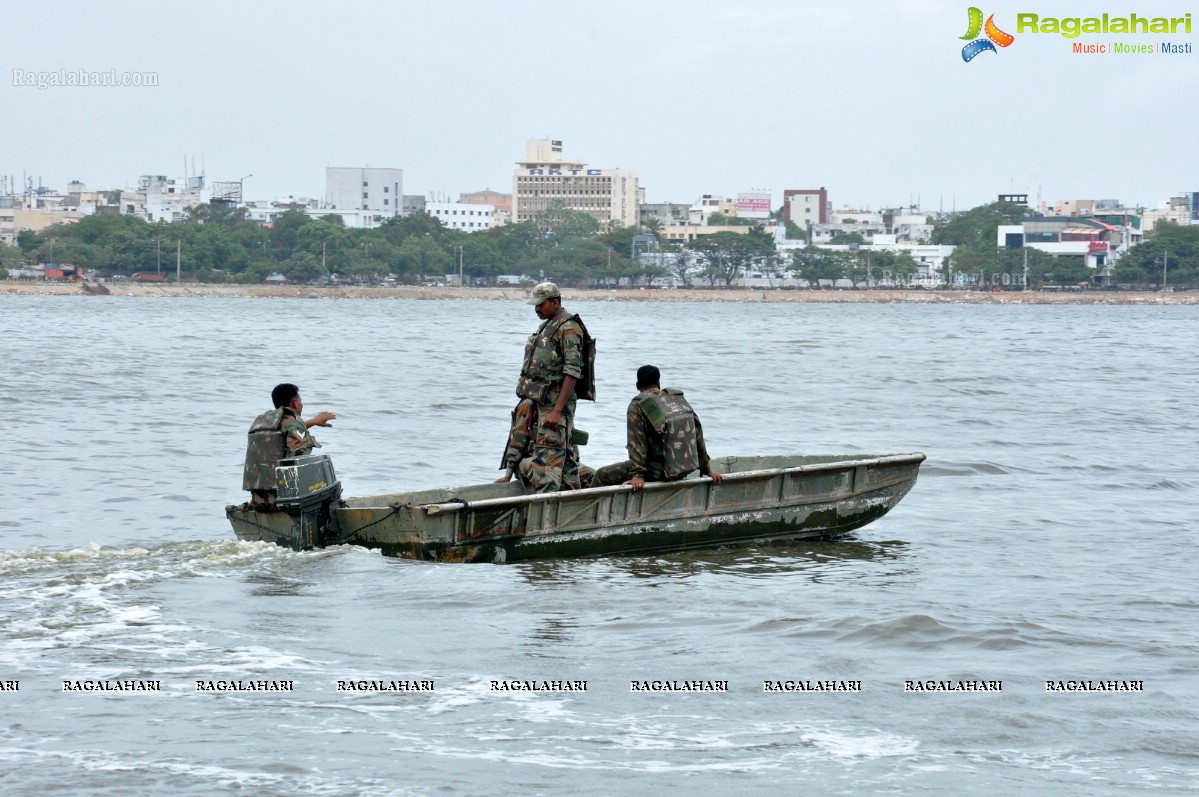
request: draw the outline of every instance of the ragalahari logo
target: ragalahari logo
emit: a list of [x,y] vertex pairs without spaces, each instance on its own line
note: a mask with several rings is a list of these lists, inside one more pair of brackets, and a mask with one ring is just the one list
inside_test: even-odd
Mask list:
[[[962,57],[964,61],[968,62],[981,53],[986,51],[997,52],[996,45],[1000,47],[1007,47],[1014,41],[1014,37],[998,28],[995,23],[993,14],[987,17],[984,25],[982,11],[976,7],[968,7],[968,29],[965,35],[959,37],[970,42],[962,48]],[[985,38],[979,38],[980,32],[985,32]]]

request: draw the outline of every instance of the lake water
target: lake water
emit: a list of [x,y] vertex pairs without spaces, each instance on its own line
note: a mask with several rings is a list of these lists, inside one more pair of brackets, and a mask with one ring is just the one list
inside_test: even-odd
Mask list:
[[[351,546],[304,554],[234,540],[222,508],[238,501],[246,429],[280,380],[299,383],[309,415],[326,408],[340,414],[333,429],[317,430],[349,496],[495,479],[525,337],[537,326],[530,306],[512,302],[0,296],[0,404],[8,442],[0,463],[0,682],[20,682],[0,693],[0,792],[7,794],[499,795],[958,794],[1128,794],[1199,791],[1199,599],[1197,595],[1199,307],[572,303],[599,342],[598,403],[581,403],[576,424],[592,434],[582,458],[594,466],[623,459],[623,415],[639,364],[654,363],[699,411],[712,454],[925,451],[920,482],[891,514],[843,541],[790,543],[665,555],[498,565],[446,565],[397,560]],[[159,680],[160,693],[64,692],[64,680]],[[339,693],[338,680],[433,680],[433,692]],[[728,681],[723,693],[633,693],[632,680]],[[197,693],[197,680],[292,681],[291,692]],[[586,692],[494,692],[492,680],[586,680]],[[1001,692],[905,692],[905,681],[1002,681]],[[763,692],[764,681],[861,681],[858,692]],[[1142,682],[1141,691],[1046,692],[1046,681]]]

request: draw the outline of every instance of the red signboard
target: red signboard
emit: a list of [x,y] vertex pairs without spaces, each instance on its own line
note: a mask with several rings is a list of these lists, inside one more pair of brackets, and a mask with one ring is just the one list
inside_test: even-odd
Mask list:
[[1102,252],[1106,252],[1108,249],[1108,243],[1100,241],[1092,241],[1088,243],[1088,253],[1092,254]]

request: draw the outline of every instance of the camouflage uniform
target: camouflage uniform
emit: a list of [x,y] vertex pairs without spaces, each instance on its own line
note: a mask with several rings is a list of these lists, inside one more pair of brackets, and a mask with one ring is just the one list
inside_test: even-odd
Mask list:
[[283,457],[305,455],[321,445],[310,434],[304,421],[291,408],[283,407],[262,413],[255,419],[250,428],[243,477],[243,489],[252,492],[252,505],[271,506],[275,503],[276,491],[274,468],[277,461]]
[[[535,431],[537,408],[536,403],[529,399],[522,399],[512,411],[512,422],[507,445],[500,467],[511,471],[517,475],[523,483],[535,489],[533,479],[541,476],[533,467],[530,452],[531,444]],[[578,448],[573,439],[569,449],[577,468],[572,471],[565,471],[563,475],[563,489],[581,489],[589,486],[595,470],[579,463]]]
[[618,485],[636,477],[649,481],[672,481],[681,479],[697,469],[705,476],[710,474],[710,461],[704,441],[700,420],[684,397],[682,391],[652,387],[640,392],[630,403],[627,410],[627,448],[630,458],[624,462],[602,467],[597,470],[592,481],[592,487]]
[[583,332],[572,314],[562,313],[556,317],[543,322],[536,333],[530,336],[526,345],[523,365],[516,392],[520,398],[531,400],[536,408],[537,423],[529,456],[521,461],[519,472],[523,481],[537,492],[558,491],[564,485],[579,485],[577,454],[571,450],[576,399],[573,392],[564,406],[556,429],[547,427],[540,421],[554,408],[565,376],[582,377],[585,366],[583,352]]
[[284,419],[281,430],[285,437],[285,443],[289,456],[301,456],[310,454],[316,448],[320,448],[321,444],[311,435],[304,420],[289,408],[284,408]]

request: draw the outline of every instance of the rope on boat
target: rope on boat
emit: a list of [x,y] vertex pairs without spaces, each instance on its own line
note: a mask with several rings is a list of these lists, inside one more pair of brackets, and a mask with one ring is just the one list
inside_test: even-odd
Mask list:
[[401,507],[397,506],[391,506],[388,513],[369,523],[359,527],[356,527],[345,539],[353,538],[357,533],[381,523],[397,513]]

